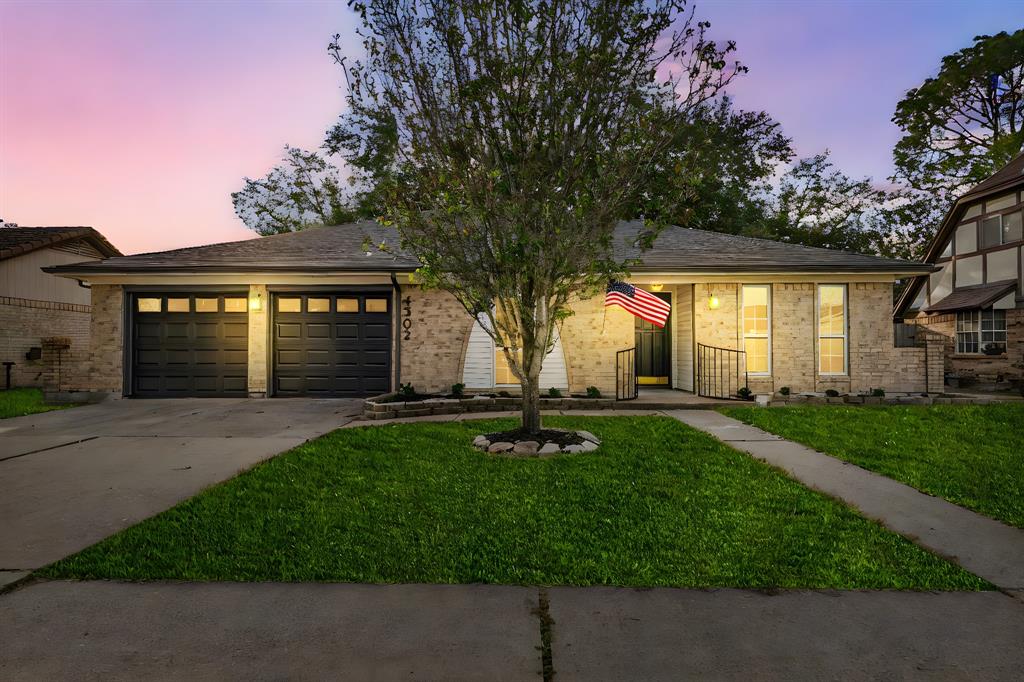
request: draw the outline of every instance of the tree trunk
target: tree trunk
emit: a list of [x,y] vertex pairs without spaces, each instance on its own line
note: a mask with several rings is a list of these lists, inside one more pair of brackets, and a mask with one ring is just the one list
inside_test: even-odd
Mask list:
[[522,390],[523,394],[521,418],[522,422],[522,428],[531,434],[536,434],[540,432],[541,428],[539,376],[532,376],[522,382]]

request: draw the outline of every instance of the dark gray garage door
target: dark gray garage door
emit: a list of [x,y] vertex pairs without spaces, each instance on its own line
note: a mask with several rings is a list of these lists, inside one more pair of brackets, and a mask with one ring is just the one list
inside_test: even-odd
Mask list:
[[304,292],[275,294],[273,303],[274,365],[273,370],[274,396],[364,397],[381,394],[390,390],[391,355],[391,313],[389,293]]
[[138,293],[132,295],[132,347],[131,386],[133,395],[140,397],[243,397],[247,395],[248,314],[246,294],[190,293]]

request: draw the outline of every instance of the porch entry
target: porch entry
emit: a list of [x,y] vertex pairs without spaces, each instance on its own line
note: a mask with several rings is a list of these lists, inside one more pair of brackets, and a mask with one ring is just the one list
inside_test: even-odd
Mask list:
[[[659,327],[636,316],[635,321],[636,377],[638,385],[659,386],[668,387],[671,383],[671,349],[670,324],[667,320],[665,327]],[[656,296],[671,304],[671,292],[651,292]],[[670,313],[669,320],[673,319]]]

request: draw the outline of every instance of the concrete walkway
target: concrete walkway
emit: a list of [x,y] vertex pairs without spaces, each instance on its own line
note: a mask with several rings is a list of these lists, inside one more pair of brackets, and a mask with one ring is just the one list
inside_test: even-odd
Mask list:
[[935,497],[924,494],[911,487],[712,411],[677,410],[664,413],[692,427],[705,431],[733,447],[781,469],[800,482],[856,507],[861,513],[926,548],[951,560],[1002,589],[1016,592],[1024,598],[1024,530],[1017,529]]
[[0,421],[0,587],[23,577],[26,570],[36,569],[79,550],[163,510],[270,457],[351,421],[361,408],[361,400],[264,400],[206,399],[122,400]]
[[899,679],[918,678],[1016,680],[1024,666],[1024,605],[999,593],[827,592],[788,591],[769,594],[738,590],[555,588],[477,585],[413,585],[43,582],[0,596],[0,678],[12,682],[47,679],[116,680],[278,680],[283,679],[542,680],[545,662],[554,681],[720,679]]

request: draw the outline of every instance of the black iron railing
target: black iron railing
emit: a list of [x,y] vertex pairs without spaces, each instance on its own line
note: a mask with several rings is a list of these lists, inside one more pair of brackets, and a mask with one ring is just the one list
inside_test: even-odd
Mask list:
[[636,347],[627,349],[616,352],[616,400],[632,400],[638,398],[638,386],[636,370]]
[[699,396],[726,399],[737,399],[739,390],[747,387],[746,355],[744,351],[711,346],[697,343],[697,392]]

